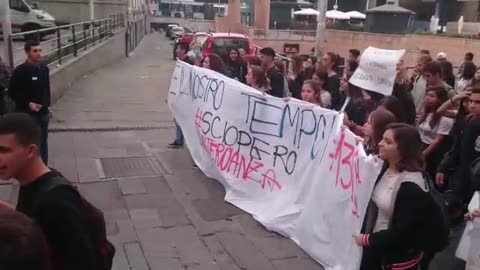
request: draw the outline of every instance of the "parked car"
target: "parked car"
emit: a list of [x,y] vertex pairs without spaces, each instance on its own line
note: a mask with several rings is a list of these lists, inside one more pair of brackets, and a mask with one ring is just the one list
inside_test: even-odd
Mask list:
[[173,40],[180,37],[184,35],[186,31],[185,30],[183,27],[177,26],[175,27],[173,27],[171,31],[171,36],[169,37]]
[[[54,27],[56,26],[55,18],[50,14],[43,10],[39,9],[37,5],[30,6],[25,0],[9,0],[12,31],[13,33],[30,31]],[[25,35],[25,39],[33,39],[36,37],[34,33]],[[2,24],[0,21],[0,33],[2,33]],[[46,35],[52,33],[44,32],[40,36]]]
[[166,37],[171,37],[171,30],[175,27],[180,26],[177,24],[169,24],[167,27],[166,33]]
[[205,57],[212,53],[220,54],[222,51],[226,51],[231,48],[244,49],[247,55],[253,55],[254,53],[253,43],[250,37],[247,36],[247,35],[235,33],[208,33],[207,37],[204,41],[201,46],[202,56]]

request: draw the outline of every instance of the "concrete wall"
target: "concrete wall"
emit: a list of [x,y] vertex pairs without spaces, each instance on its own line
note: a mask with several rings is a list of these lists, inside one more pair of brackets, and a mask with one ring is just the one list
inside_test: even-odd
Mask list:
[[[89,20],[89,0],[38,0],[40,8],[48,12],[54,16],[58,22],[65,23],[71,23]],[[99,19],[108,17],[113,14],[126,13],[127,9],[127,0],[95,0],[94,3],[95,19]]]
[[114,62],[125,56],[125,31],[123,30],[117,33],[114,37],[88,50],[77,57],[73,57],[64,62],[60,67],[51,70],[50,74],[51,94],[51,100],[52,104],[58,101],[67,89],[69,89],[74,82],[85,75],[99,68]]

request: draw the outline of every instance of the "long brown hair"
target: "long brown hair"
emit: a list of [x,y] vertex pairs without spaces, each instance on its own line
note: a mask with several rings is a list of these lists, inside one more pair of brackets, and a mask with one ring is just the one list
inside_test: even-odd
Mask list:
[[251,65],[250,67],[252,71],[253,80],[254,80],[256,85],[260,87],[265,87],[263,88],[268,89],[269,84],[264,70],[262,67],[255,65]]
[[209,58],[210,62],[210,69],[219,73],[226,75],[228,75],[227,69],[225,64],[221,57],[218,54],[212,53],[207,56]]
[[383,109],[377,109],[370,114],[370,119],[371,125],[373,132],[371,140],[371,144],[378,145],[382,139],[384,133],[387,128],[387,126],[391,124],[396,122],[396,118],[395,118],[394,114],[387,110]]
[[427,116],[431,113],[433,113],[433,116],[429,124],[430,128],[432,128],[432,129],[440,122],[442,115],[437,113],[438,108],[444,103],[448,100],[448,93],[444,88],[440,86],[441,87],[431,87],[427,89],[427,95],[428,93],[429,92],[434,91],[437,97],[438,101],[437,103],[432,105],[428,104],[425,104],[424,108],[418,123],[419,125],[424,122],[426,121]]
[[418,130],[414,127],[406,124],[400,123],[394,123],[387,126],[387,130],[391,130],[394,135],[394,139],[398,147],[397,149],[402,159],[396,164],[400,172],[406,171],[413,172],[423,172],[425,169],[425,161],[422,152],[422,145],[420,137]]
[[304,69],[303,62],[303,60],[301,56],[299,55],[295,55],[291,57],[292,63],[292,70],[294,74],[298,76]]
[[332,65],[332,69],[334,72],[338,72],[338,70],[340,62],[340,56],[333,52],[327,52],[326,55],[328,55],[330,59],[330,61],[334,64]]

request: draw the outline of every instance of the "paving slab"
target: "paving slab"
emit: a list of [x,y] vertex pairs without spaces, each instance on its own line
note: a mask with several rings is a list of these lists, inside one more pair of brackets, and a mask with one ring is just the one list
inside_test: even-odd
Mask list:
[[142,179],[138,178],[125,178],[121,179],[118,179],[119,184],[122,194],[122,195],[141,194],[147,193],[147,191],[144,184],[143,183]]
[[149,270],[149,268],[144,256],[140,244],[136,242],[132,243],[127,243],[123,245],[129,265],[131,270]]
[[107,181],[103,182],[91,183],[86,184],[84,183],[77,186],[82,195],[94,205],[98,208],[104,211],[112,211],[122,209],[127,209],[123,198],[117,181]]
[[136,230],[152,228],[158,227],[162,227],[162,225],[157,209],[134,209],[129,211],[131,219],[133,222],[134,226]]
[[220,269],[223,270],[241,270],[232,258],[221,244],[215,235],[210,235],[212,236],[208,236],[202,237],[202,240],[210,251],[210,253]]
[[257,248],[248,240],[242,235],[237,233],[225,232],[221,232],[216,234],[221,244],[239,267],[243,269],[256,270],[271,270],[275,269],[269,260],[264,257],[258,248]]

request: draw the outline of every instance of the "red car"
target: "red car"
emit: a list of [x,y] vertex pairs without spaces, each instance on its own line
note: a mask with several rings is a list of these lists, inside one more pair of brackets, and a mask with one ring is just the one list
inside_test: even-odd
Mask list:
[[208,33],[202,44],[200,48],[202,52],[202,56],[205,57],[212,53],[217,53],[217,54],[223,50],[227,51],[227,50],[232,48],[241,49],[245,50],[246,55],[253,55],[254,53],[253,43],[251,39],[247,35],[235,33]]

